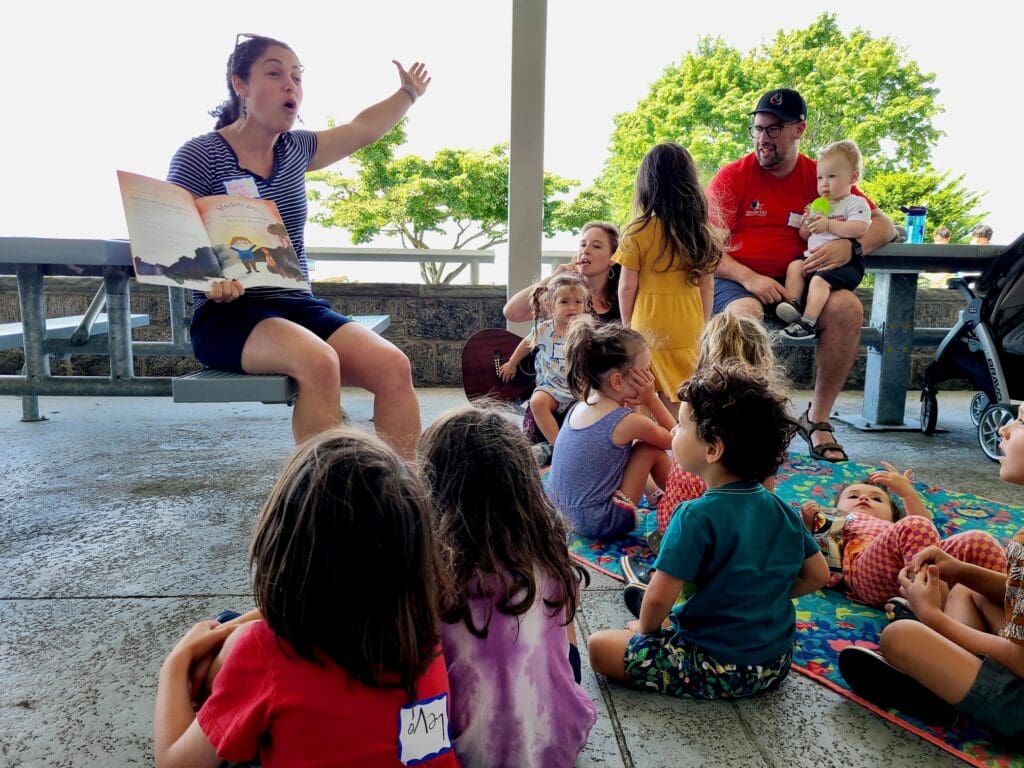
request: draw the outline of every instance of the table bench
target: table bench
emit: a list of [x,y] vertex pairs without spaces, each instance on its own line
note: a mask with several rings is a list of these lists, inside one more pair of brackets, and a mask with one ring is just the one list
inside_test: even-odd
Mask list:
[[[79,315],[47,319],[45,325],[46,339],[71,339],[82,328],[86,338],[108,334],[109,320],[105,313],[99,313],[90,325],[85,325],[88,315]],[[0,324],[0,351],[24,348],[24,328],[21,322]],[[149,326],[149,314],[130,314],[130,325],[132,329]]]
[[[284,375],[257,375],[241,374],[208,368],[189,375],[173,378],[171,384],[173,402],[182,403],[262,402],[266,404],[293,403],[298,387],[294,379]],[[366,316],[352,316],[353,320],[375,332],[382,333],[390,326],[390,315],[370,315]]]

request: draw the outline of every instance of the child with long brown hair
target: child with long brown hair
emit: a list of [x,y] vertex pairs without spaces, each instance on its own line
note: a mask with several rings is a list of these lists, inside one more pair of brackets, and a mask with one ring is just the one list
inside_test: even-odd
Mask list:
[[615,323],[597,327],[589,317],[574,321],[566,338],[569,386],[577,402],[568,412],[552,456],[552,467],[547,492],[574,531],[594,539],[611,539],[625,534],[635,526],[638,505],[650,477],[658,487],[663,487],[671,463],[668,455],[674,418],[657,395],[651,367],[651,351],[640,333]]
[[[448,579],[437,558],[428,490],[389,447],[366,434],[340,428],[326,431],[299,446],[289,459],[260,514],[250,554],[256,609],[240,627],[208,621],[196,625],[173,649],[161,669],[153,724],[157,766],[219,766],[223,760],[240,763],[258,757],[262,765],[400,766],[418,758],[430,766],[458,766],[448,734],[448,678],[439,645],[438,601]],[[201,709],[193,711],[190,681],[233,631],[232,645]],[[353,588],[353,574],[375,573],[372,589]]]
[[476,404],[464,406],[441,417],[428,428],[419,443],[423,471],[434,497],[438,536],[444,542],[453,586],[450,598],[442,605],[444,648],[453,693],[452,734],[456,752],[463,766],[572,766],[596,719],[596,708],[580,686],[580,660],[573,630],[580,581],[587,575],[569,559],[565,526],[543,492],[538,470],[525,436],[500,410]]
[[[530,398],[529,405],[535,424],[548,442],[553,445],[558,435],[562,417],[573,400],[566,381],[566,365],[563,340],[572,319],[590,312],[591,306],[589,290],[583,278],[570,272],[553,277],[545,286],[536,288],[531,295],[534,326],[531,332],[516,348],[508,361],[499,368],[499,375],[503,381],[508,381],[515,376],[518,365],[531,351],[535,351],[536,386]],[[551,319],[541,320],[545,311]]]
[[723,234],[710,224],[708,202],[701,185],[696,165],[686,149],[676,143],[664,143],[653,146],[645,156],[638,171],[633,205],[635,217],[626,228],[613,260],[623,266],[619,287],[619,304],[623,323],[643,333],[651,342],[652,367],[658,390],[673,411],[678,408],[677,387],[695,371],[701,329],[712,313],[714,273],[723,252]]

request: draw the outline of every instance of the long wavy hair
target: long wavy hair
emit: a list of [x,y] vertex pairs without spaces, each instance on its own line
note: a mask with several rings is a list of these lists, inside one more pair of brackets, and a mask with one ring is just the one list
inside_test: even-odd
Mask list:
[[[558,616],[565,626],[576,616],[579,582],[589,583],[589,576],[570,560],[566,545],[567,528],[542,488],[538,467],[523,432],[494,404],[478,401],[444,414],[425,431],[418,446],[422,472],[433,495],[437,533],[445,548],[444,553],[453,585],[442,608],[442,619],[449,623],[462,622],[473,636],[486,638],[494,610],[509,616],[522,616],[541,598],[550,616]],[[477,626],[469,606],[470,597],[491,597],[485,617]],[[539,573],[559,587],[555,600],[540,594]]]
[[655,145],[645,155],[637,174],[633,204],[634,217],[626,229],[626,235],[636,234],[648,226],[656,218],[661,224],[663,234],[660,250],[654,261],[655,272],[681,271],[688,282],[694,286],[704,277],[713,274],[724,252],[724,232],[710,224],[708,200],[700,183],[697,167],[688,151],[678,144],[669,142]]

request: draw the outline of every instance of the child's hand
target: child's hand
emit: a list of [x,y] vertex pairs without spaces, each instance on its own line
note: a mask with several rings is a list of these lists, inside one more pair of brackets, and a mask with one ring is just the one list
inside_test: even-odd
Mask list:
[[199,622],[182,637],[168,656],[166,663],[176,659],[186,664],[189,672],[189,687],[191,699],[194,705],[201,696],[202,684],[205,679],[208,668],[218,650],[236,627],[231,623],[221,624],[212,620]]
[[883,485],[904,499],[915,493],[911,482],[913,469],[909,468],[901,473],[890,463],[882,461],[881,465],[886,469],[873,472],[869,475],[869,483]]
[[517,365],[511,362],[511,360],[500,366],[498,373],[500,379],[504,382],[508,382],[516,375]]
[[635,400],[641,403],[645,403],[649,402],[651,398],[657,398],[654,375],[648,370],[644,370],[634,367],[628,373],[626,378],[636,391],[637,393]]
[[962,562],[946,552],[936,545],[931,545],[917,553],[912,559],[908,570],[911,576],[930,566],[936,567],[939,577],[948,583],[955,584],[958,580],[959,570]]
[[809,214],[806,220],[805,226],[808,231],[814,234],[820,234],[829,232],[829,219],[819,214]]
[[634,634],[640,634],[639,624],[640,625],[639,619],[635,619],[628,622],[625,628],[630,631]]
[[813,532],[815,527],[815,517],[821,510],[820,506],[815,501],[806,501],[801,505],[800,512],[802,519],[807,530]]
[[900,594],[907,599],[914,614],[926,625],[930,625],[930,619],[937,614],[941,614],[941,588],[942,580],[939,574],[939,569],[934,565],[928,565],[913,578],[908,572],[908,568],[904,568],[899,572]]

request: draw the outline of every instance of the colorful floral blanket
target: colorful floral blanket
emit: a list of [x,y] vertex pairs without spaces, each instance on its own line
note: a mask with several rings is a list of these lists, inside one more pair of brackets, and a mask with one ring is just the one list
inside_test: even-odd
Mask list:
[[[1024,756],[990,741],[986,732],[969,722],[961,722],[951,728],[935,728],[895,710],[887,712],[877,709],[852,693],[839,673],[837,661],[839,651],[851,643],[877,649],[878,636],[886,621],[883,611],[852,601],[836,590],[823,590],[797,600],[797,645],[793,661],[800,672],[834,690],[855,700],[893,722],[912,731],[972,764],[982,766],[1024,766]],[[1024,508],[999,503],[968,494],[962,494],[917,482],[914,486],[933,513],[936,525],[943,537],[969,529],[986,529],[1004,543],[1024,524]],[[877,467],[852,462],[833,464],[792,454],[777,476],[776,494],[797,508],[805,500],[812,499],[830,507],[839,486],[862,481]],[[642,522],[628,536],[614,543],[600,543],[574,535],[570,541],[570,550],[579,561],[614,578],[623,579],[618,561],[622,555],[631,555],[648,564],[653,563],[654,556],[647,543],[648,532],[655,530],[654,510],[644,508]]]

